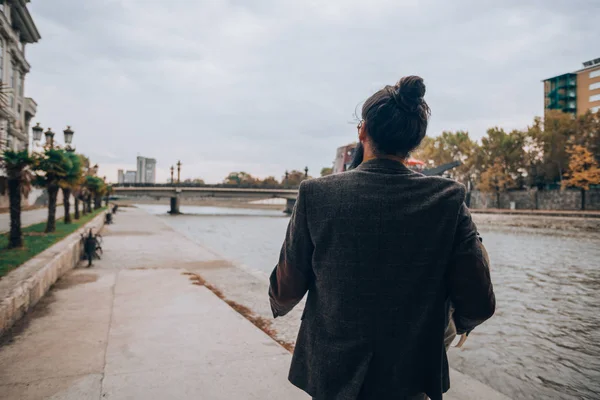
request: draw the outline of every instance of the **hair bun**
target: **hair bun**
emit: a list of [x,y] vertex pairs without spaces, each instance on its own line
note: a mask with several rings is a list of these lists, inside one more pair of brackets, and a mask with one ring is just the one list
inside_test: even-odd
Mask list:
[[421,104],[422,105],[424,101],[423,99],[426,91],[426,87],[422,78],[418,76],[407,76],[400,79],[400,81],[394,86],[393,95],[394,99],[398,105],[400,107],[410,112],[416,112]]

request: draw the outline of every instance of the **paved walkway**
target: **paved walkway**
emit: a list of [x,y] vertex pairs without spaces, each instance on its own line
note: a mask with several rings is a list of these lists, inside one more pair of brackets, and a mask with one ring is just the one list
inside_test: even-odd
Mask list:
[[[48,209],[46,208],[37,209],[28,211],[23,211],[21,214],[21,221],[23,227],[46,221],[48,216]],[[0,234],[7,232],[10,228],[10,213],[2,213],[0,216]],[[63,205],[58,205],[56,211],[56,219],[64,217],[64,210]]]
[[55,287],[36,307],[27,319],[19,324],[0,349],[0,398],[5,400],[54,399],[93,400],[106,399],[287,399],[307,399],[304,394],[286,382],[290,354],[202,285],[196,287],[183,272],[188,267],[210,263],[215,257],[188,240],[179,240],[175,233],[155,218],[144,216],[139,210],[125,209],[116,215],[116,224],[104,229],[104,245],[105,257],[92,268],[75,270],[59,281]]

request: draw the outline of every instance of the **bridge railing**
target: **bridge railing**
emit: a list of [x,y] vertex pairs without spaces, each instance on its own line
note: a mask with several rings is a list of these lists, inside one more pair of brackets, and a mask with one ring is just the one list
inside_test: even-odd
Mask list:
[[124,183],[112,185],[116,188],[168,188],[192,188],[190,187],[199,188],[215,188],[238,189],[290,189],[298,189],[298,185],[289,185],[281,184],[277,185],[249,184],[241,184],[237,185],[229,184],[211,184],[189,183],[170,184],[154,183],[155,184],[147,183]]

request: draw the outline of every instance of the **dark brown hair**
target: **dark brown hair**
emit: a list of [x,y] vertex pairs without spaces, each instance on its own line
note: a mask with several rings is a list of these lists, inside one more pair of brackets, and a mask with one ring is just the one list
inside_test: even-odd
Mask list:
[[420,144],[426,134],[427,127],[430,114],[430,109],[424,99],[426,88],[422,78],[417,76],[405,76],[394,86],[388,85],[371,96],[364,104],[362,110],[362,118],[365,122],[367,133],[373,144],[375,152],[381,155],[392,155],[405,157]]

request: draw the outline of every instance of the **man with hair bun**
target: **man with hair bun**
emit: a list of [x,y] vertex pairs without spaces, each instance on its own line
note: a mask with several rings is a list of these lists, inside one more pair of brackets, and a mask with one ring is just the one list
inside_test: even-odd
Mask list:
[[417,76],[405,76],[394,86],[387,86],[373,94],[364,104],[358,130],[362,154],[361,164],[348,172],[302,182],[278,262],[270,278],[269,296],[274,317],[284,316],[308,293],[289,377],[291,382],[318,400],[376,400],[425,399],[440,400],[450,386],[447,355],[444,341],[451,308],[457,334],[466,334],[492,316],[495,310],[495,300],[486,253],[465,202],[466,189],[461,184],[449,179],[423,175],[408,169],[403,163],[426,135],[430,109],[424,98],[426,89],[423,79]]

